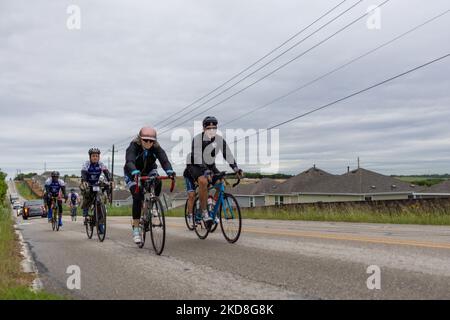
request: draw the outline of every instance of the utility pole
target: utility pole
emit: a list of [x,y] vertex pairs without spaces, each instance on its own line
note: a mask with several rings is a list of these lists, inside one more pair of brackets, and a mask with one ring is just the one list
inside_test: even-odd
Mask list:
[[[114,183],[114,173],[115,153],[119,152],[115,150],[115,146],[113,143],[112,148],[113,149],[108,150],[108,152],[112,152],[112,157],[111,170],[112,180]],[[112,205],[113,197],[113,189],[111,192],[111,198],[110,202]],[[108,161],[109,163],[109,159],[108,157]]]
[[360,181],[360,193],[362,193],[362,173],[360,169],[360,159],[358,156],[358,170]]

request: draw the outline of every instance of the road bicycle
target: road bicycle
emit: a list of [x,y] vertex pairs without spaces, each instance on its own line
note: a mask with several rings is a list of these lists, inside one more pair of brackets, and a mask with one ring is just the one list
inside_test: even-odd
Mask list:
[[52,230],[55,231],[59,231],[60,228],[59,221],[62,217],[62,214],[58,212],[60,212],[58,198],[57,196],[51,196],[51,204],[52,216],[51,220]]
[[72,205],[71,210],[71,219],[72,221],[76,221],[77,219],[77,210],[78,206],[76,205]]
[[[222,232],[226,240],[230,243],[234,243],[239,239],[242,227],[242,218],[239,204],[235,197],[230,193],[225,192],[225,185],[230,185],[225,178],[227,176],[237,176],[233,173],[220,172],[222,173],[211,175],[216,178],[217,182],[208,188],[208,192],[213,189],[218,189],[218,194],[217,201],[213,205],[212,210],[208,208],[208,213],[213,220],[206,224],[202,217],[202,210],[201,210],[199,197],[197,195],[194,203],[193,228],[198,237],[203,240],[207,238],[208,234],[220,224]],[[238,177],[236,182],[231,186],[236,187],[240,182],[240,177]]]
[[112,192],[112,188],[110,184],[102,183],[98,183],[93,185],[89,186],[90,189],[93,194],[93,201],[89,208],[89,212],[86,218],[86,225],[85,223],[87,237],[91,240],[95,226],[97,234],[99,242],[103,242],[106,236],[106,232],[107,210],[105,204],[110,197]]
[[165,209],[159,197],[155,193],[156,182],[159,180],[165,180],[169,179],[172,180],[170,190],[172,192],[175,185],[175,181],[174,177],[151,175],[153,176],[141,176],[136,178],[136,194],[140,193],[140,188],[143,188],[144,194],[141,213],[140,223],[140,232],[141,242],[138,244],[139,248],[143,248],[145,244],[147,232],[150,232],[152,244],[155,252],[158,256],[164,251],[166,231],[165,218]]

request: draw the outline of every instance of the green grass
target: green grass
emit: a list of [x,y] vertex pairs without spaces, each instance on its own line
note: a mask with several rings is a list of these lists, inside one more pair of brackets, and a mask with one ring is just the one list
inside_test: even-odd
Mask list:
[[[450,225],[450,207],[440,206],[421,206],[417,204],[410,206],[403,206],[392,208],[387,207],[375,208],[369,206],[349,204],[342,203],[337,206],[332,205],[328,205],[321,208],[313,205],[309,205],[292,207],[273,207],[241,208],[243,218],[253,219],[286,220],[321,221],[338,222],[382,223],[390,224],[411,224],[434,225]],[[131,216],[131,206],[124,206],[122,207],[112,207],[108,208],[108,216]],[[184,207],[179,207],[167,211],[166,216],[173,217],[184,217]]]
[[14,299],[15,300],[27,300],[32,299],[36,300],[61,299],[65,299],[63,297],[51,294],[44,291],[34,292],[29,289],[29,285],[33,279],[31,275],[23,273],[20,265],[22,257],[20,256],[19,244],[13,229],[13,222],[10,209],[0,203],[0,300]]
[[15,182],[18,193],[24,198],[28,200],[38,199],[38,198],[31,190],[25,182],[21,181],[17,182]]
[[375,223],[396,224],[444,225],[450,225],[450,211],[446,208],[425,208],[417,205],[401,207],[400,209],[386,208],[381,209],[359,206],[354,206],[349,204],[348,206],[342,205],[337,208],[332,206],[327,206],[323,208],[319,208],[315,206],[305,206],[304,208],[296,207],[288,209],[279,207],[242,209],[242,218],[259,219],[296,220],[313,221],[344,222]]
[[431,186],[440,183],[448,179],[443,178],[439,178],[421,177],[417,177],[410,176],[406,177],[395,177],[398,179],[402,181],[422,186]]

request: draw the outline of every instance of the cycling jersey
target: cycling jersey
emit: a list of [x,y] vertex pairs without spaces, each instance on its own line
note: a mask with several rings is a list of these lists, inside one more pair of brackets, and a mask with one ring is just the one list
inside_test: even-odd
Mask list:
[[210,139],[202,132],[193,138],[191,152],[189,162],[187,163],[198,167],[204,171],[209,169],[215,171],[215,158],[218,153],[222,152],[224,159],[229,163],[230,167],[234,170],[237,166],[236,162],[228,145],[225,140],[221,136],[217,135],[214,138]]
[[53,181],[53,179],[52,178],[48,178],[45,183],[45,189],[46,193],[52,196],[57,197],[59,196],[60,192],[61,190],[62,192],[62,193],[65,197],[65,183],[63,180],[59,179],[57,181]]
[[72,193],[71,192],[69,196],[70,200],[70,204],[73,206],[77,205],[77,204],[79,201],[79,195],[75,192]]
[[128,176],[128,178],[132,178],[132,174],[135,170],[139,170],[142,175],[147,175],[153,170],[157,168],[156,160],[159,160],[164,171],[173,170],[166,153],[160,145],[156,141],[150,149],[146,150],[136,141],[132,141],[126,151],[126,162],[124,168],[125,176]]
[[82,168],[81,173],[82,182],[83,181],[88,182],[89,185],[93,185],[98,183],[100,179],[101,174],[103,173],[108,181],[112,181],[111,180],[110,174],[108,168],[101,162],[95,163],[89,162],[91,161],[86,161]]

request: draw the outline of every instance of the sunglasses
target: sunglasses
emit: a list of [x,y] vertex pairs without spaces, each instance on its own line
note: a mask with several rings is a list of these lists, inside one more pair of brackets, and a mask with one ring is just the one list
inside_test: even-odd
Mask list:
[[154,141],[155,140],[147,139],[142,139],[143,142],[148,143],[153,143]]

